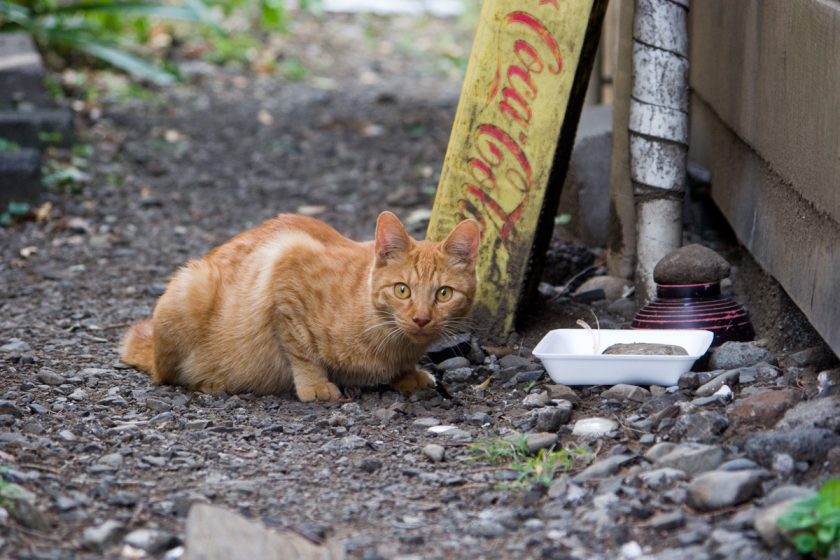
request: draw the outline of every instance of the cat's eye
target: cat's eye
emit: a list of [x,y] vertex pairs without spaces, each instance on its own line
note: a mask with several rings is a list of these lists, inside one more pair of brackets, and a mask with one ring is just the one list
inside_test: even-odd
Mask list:
[[451,299],[453,292],[453,288],[446,286],[442,286],[444,287],[439,288],[435,296],[436,300],[439,302],[445,302]]
[[396,296],[400,299],[406,299],[410,297],[411,293],[411,289],[406,284],[402,283],[397,283],[394,287],[394,292]]

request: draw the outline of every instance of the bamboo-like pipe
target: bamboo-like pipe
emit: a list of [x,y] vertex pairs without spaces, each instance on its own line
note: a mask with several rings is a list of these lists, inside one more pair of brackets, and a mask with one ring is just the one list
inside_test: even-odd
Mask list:
[[685,180],[689,126],[688,55],[687,16],[689,0],[636,0],[634,17],[632,91],[629,121],[630,175],[632,180],[636,213],[636,245],[637,257],[636,274],[637,294],[649,302],[656,295],[652,271],[660,258],[682,245],[682,204]]

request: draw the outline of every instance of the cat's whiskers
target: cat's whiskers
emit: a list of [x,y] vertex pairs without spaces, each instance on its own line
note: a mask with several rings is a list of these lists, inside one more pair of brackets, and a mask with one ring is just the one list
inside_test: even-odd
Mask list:
[[373,349],[373,354],[378,354],[382,353],[386,355],[391,355],[393,351],[390,345],[397,337],[403,334],[402,330],[395,324],[393,328],[389,329],[385,335],[379,341]]
[[373,331],[381,329],[383,327],[391,325],[396,325],[396,319],[393,317],[389,317],[379,322],[371,324],[362,330],[361,334],[364,335],[369,333]]

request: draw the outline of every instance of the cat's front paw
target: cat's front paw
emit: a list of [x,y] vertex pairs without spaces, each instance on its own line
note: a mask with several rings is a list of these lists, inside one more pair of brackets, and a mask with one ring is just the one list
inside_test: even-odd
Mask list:
[[422,369],[416,369],[402,375],[391,384],[393,388],[402,393],[407,395],[417,390],[436,386],[435,378],[428,372]]
[[300,401],[307,402],[316,400],[323,401],[335,401],[341,399],[341,392],[336,385],[329,381],[325,381],[320,383],[296,387],[296,392]]

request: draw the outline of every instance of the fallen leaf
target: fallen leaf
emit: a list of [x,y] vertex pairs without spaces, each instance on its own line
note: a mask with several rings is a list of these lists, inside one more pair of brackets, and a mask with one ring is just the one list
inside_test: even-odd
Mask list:
[[482,390],[484,390],[488,388],[492,380],[492,376],[488,376],[483,382],[477,385],[473,386],[473,389],[477,391]]
[[34,212],[36,223],[39,224],[49,222],[51,218],[51,214],[53,206],[51,202],[48,201],[43,204],[37,208]]

